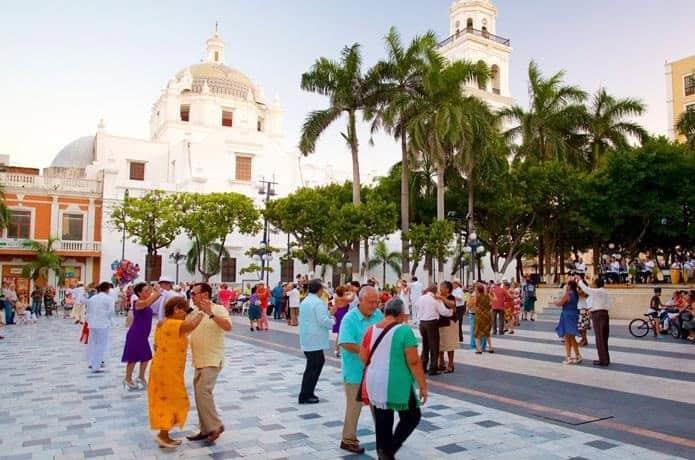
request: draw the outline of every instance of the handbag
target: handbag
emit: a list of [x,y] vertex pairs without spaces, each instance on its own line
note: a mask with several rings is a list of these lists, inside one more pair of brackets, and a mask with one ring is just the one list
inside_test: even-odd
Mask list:
[[356,402],[363,402],[362,395],[364,383],[365,373],[367,368],[371,362],[371,360],[378,346],[387,333],[394,327],[400,323],[394,322],[385,328],[380,335],[379,335],[371,349],[366,362],[365,362],[363,374],[356,397]]

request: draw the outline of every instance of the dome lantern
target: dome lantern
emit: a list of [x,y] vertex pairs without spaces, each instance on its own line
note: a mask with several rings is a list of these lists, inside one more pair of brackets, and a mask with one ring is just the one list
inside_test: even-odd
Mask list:
[[206,45],[207,55],[204,61],[215,64],[224,64],[225,43],[220,36],[218,30],[218,22],[215,25],[215,30],[212,36],[206,41]]

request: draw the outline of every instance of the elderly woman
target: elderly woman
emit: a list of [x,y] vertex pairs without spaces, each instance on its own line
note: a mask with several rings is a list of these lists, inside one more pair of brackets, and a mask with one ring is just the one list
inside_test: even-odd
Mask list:
[[189,402],[184,380],[184,375],[188,343],[187,335],[196,328],[204,317],[206,313],[199,311],[186,319],[189,309],[187,300],[183,297],[176,296],[169,299],[164,306],[164,319],[158,323],[155,333],[155,351],[150,372],[150,382],[148,388],[148,400],[150,427],[154,430],[159,430],[157,441],[160,447],[171,448],[181,444],[181,440],[174,440],[169,435],[170,430],[176,426],[183,430],[189,409]]
[[[440,338],[438,370],[447,373],[454,373],[454,353],[458,346],[458,325],[456,311],[456,300],[452,293],[453,289],[453,284],[448,281],[442,281],[439,285],[439,290],[437,298],[443,303],[446,308],[452,310],[452,316],[449,318],[440,318],[439,333]],[[448,366],[445,362],[445,353],[447,354],[448,360]]]
[[[385,319],[367,329],[363,339],[360,356],[365,365],[362,388],[361,399],[372,407],[375,425],[377,452],[379,458],[392,459],[419,423],[421,416],[419,405],[425,403],[428,396],[427,385],[422,364],[418,355],[418,342],[412,330],[407,324],[407,317],[404,303],[400,299],[394,298],[384,308]],[[399,421],[394,433],[394,411],[398,411]],[[415,395],[415,382],[419,388],[419,399]]]
[[[133,320],[128,329],[122,357],[122,362],[126,363],[126,374],[123,384],[130,391],[146,387],[145,373],[149,362],[153,357],[149,343],[149,337],[152,325],[153,312],[151,305],[161,296],[158,283],[154,288],[143,281],[134,287],[134,293],[137,297],[132,303]],[[136,363],[140,363],[138,380],[137,384],[131,379]]]
[[[563,295],[560,299],[553,303],[558,306],[562,306],[562,310],[556,330],[557,336],[564,339],[564,344],[566,357],[562,364],[574,365],[582,363],[582,358],[576,338],[579,333],[578,329],[579,315],[578,305],[579,297],[577,283],[575,280],[570,280],[567,284]],[[574,350],[575,358],[571,358],[572,350]]]
[[479,282],[475,287],[475,316],[474,331],[476,350],[475,354],[482,354],[483,350],[481,343],[487,345],[487,353],[494,353],[491,340],[492,315],[491,306],[491,296],[485,292],[485,286]]

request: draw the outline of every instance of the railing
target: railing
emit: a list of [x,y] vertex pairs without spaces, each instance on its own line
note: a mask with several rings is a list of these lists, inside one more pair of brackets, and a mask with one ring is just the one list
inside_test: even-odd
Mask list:
[[36,175],[13,173],[0,173],[0,183],[6,188],[13,188],[36,189],[48,192],[52,191],[77,192],[96,194],[101,194],[102,190],[102,182],[94,180],[75,178],[71,178],[49,177]]
[[[82,252],[101,252],[101,242],[89,241],[80,241],[56,240],[53,244],[53,249],[57,251]],[[31,244],[31,240],[26,239],[0,238],[0,250],[5,249],[11,249],[32,250]],[[46,243],[46,240],[35,240],[40,243]]]
[[470,28],[465,28],[467,29],[460,30],[438,44],[440,48],[445,46],[463,36],[468,34],[477,36],[494,41],[495,42],[507,46],[511,45],[510,39],[494,35],[485,30],[481,30]]

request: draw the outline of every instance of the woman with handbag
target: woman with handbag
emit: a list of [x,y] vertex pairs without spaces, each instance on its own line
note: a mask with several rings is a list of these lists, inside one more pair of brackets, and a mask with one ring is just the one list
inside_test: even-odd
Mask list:
[[[456,300],[452,293],[453,289],[453,284],[448,281],[444,281],[439,284],[439,291],[436,297],[443,303],[446,308],[452,311],[452,317],[441,317],[439,321],[439,334],[440,338],[439,353],[438,370],[447,373],[454,373],[454,353],[458,346],[458,324],[456,312]],[[448,365],[446,365],[444,356],[446,352],[448,359]]]
[[[360,356],[365,365],[360,395],[362,401],[371,406],[375,422],[376,443],[378,459],[394,459],[397,452],[417,426],[421,418],[419,406],[427,401],[428,394],[427,385],[422,364],[418,355],[418,342],[412,330],[407,324],[407,317],[404,303],[400,299],[394,298],[384,308],[385,319],[367,329],[362,344]],[[394,411],[398,411],[399,421],[394,432]],[[419,390],[419,399],[415,393],[415,382]]]

